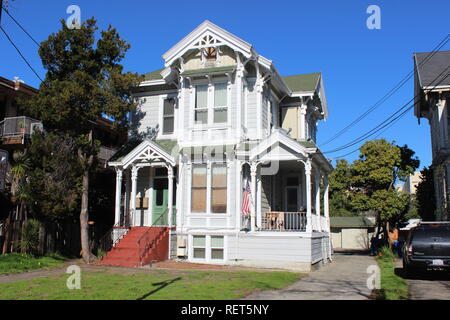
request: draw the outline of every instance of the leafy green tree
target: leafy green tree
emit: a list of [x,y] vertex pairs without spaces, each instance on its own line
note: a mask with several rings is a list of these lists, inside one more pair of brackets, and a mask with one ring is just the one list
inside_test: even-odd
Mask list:
[[415,171],[419,165],[419,160],[414,156],[415,152],[408,148],[407,145],[400,147],[383,139],[377,139],[365,143],[360,149],[359,159],[354,161],[350,167],[351,171],[351,183],[353,196],[351,202],[352,207],[358,210],[375,210],[377,213],[377,223],[379,232],[383,232],[387,241],[388,223],[396,224],[404,218],[408,211],[410,203],[409,196],[399,192],[393,187],[398,180],[405,181],[407,177]]
[[350,204],[351,171],[348,162],[344,159],[338,159],[335,168],[329,177],[330,193],[330,216],[356,216],[357,212],[353,210],[352,206]]
[[142,78],[136,74],[123,72],[123,66],[120,64],[130,46],[125,40],[121,39],[116,29],[110,26],[105,30],[100,32],[100,39],[96,40],[97,27],[95,18],[91,18],[83,23],[80,29],[68,29],[62,19],[61,24],[61,29],[42,42],[39,51],[43,66],[47,71],[45,79],[41,84],[39,93],[28,100],[21,102],[23,108],[32,116],[42,120],[46,129],[63,135],[67,134],[74,139],[77,151],[77,158],[82,170],[80,224],[82,255],[84,260],[88,263],[94,262],[95,256],[91,253],[88,228],[89,210],[89,181],[90,175],[95,168],[95,160],[98,152],[99,142],[94,140],[93,131],[96,120],[105,115],[114,119],[116,128],[127,127],[127,113],[136,107],[135,103],[132,98],[132,89],[138,85]]

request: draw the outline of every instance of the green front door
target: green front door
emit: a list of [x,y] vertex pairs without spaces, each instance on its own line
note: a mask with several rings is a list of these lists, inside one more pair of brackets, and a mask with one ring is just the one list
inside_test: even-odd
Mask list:
[[[153,192],[152,215],[152,225],[160,226],[164,226],[168,225],[168,178],[154,178],[153,185]],[[175,212],[175,196],[176,192],[174,187],[173,194],[174,192],[173,208],[173,212]],[[172,221],[173,225],[176,221]]]

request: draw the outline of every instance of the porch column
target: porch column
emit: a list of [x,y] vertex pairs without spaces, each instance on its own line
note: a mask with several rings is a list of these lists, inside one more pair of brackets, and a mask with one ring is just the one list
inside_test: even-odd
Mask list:
[[130,186],[130,170],[125,170],[125,197],[124,216],[124,224],[127,224],[128,218],[129,220],[130,208],[130,191],[131,193]]
[[251,196],[253,199],[251,209],[251,217],[250,215],[251,221],[251,225],[250,229],[252,230],[256,230],[256,214],[257,206],[256,185],[256,179],[257,167],[257,163],[252,163],[250,167],[251,171]]
[[173,187],[174,171],[172,166],[170,164],[168,167],[168,216],[168,223],[169,227],[172,227],[173,209]]
[[137,225],[136,208],[136,202],[137,184],[137,180],[138,172],[139,168],[137,166],[133,165],[131,171],[131,181],[132,185],[131,196],[131,220],[130,222],[132,226],[133,226]]
[[122,168],[120,168],[116,167],[116,185],[115,204],[115,219],[114,223],[115,225],[120,224],[121,206],[121,202],[122,182],[122,172],[123,172]]
[[330,232],[329,212],[329,185],[328,178],[326,175],[324,178],[324,214],[326,222],[326,230],[324,231]]
[[315,205],[315,211],[317,227],[317,231],[322,231],[321,220],[321,216],[320,218],[321,212],[320,212],[321,207],[320,190],[320,169],[316,167],[315,173],[316,171],[315,180],[315,186],[316,184],[315,193],[316,202]]
[[308,158],[305,163],[305,167],[306,187],[306,197],[307,215],[307,219],[306,232],[312,232],[312,208],[311,187],[311,160]]
[[300,108],[300,118],[299,133],[298,132],[300,140],[301,139],[306,139],[306,121],[307,105],[305,104],[304,103],[302,98],[302,104]]

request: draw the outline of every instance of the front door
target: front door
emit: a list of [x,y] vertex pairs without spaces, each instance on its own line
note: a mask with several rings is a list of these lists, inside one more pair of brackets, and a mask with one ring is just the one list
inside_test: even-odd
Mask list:
[[153,183],[153,192],[152,215],[152,225],[168,225],[168,178],[154,178]]
[[286,189],[286,211],[289,212],[297,212],[298,210],[298,187],[296,186],[287,186]]
[[[157,226],[167,226],[169,222],[168,219],[168,197],[169,193],[168,188],[168,178],[162,177],[155,177],[153,180],[153,186],[152,219],[152,225]],[[172,222],[173,226],[176,222],[175,220],[176,204],[176,184],[174,180],[173,187],[173,198],[172,202],[173,214]]]

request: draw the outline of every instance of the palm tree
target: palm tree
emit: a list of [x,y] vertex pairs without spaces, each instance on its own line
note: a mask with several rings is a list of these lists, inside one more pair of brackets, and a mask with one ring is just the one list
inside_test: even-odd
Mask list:
[[[27,156],[25,152],[18,151],[13,154],[13,160],[11,170],[11,190],[12,200],[15,206],[16,217],[17,216],[26,220],[27,217],[26,212],[26,200],[28,197],[25,186],[27,182],[27,178],[26,174],[31,167],[31,160]],[[12,212],[10,212],[6,225],[6,230],[5,239],[2,250],[2,254],[6,254],[8,252],[8,248],[11,236],[12,226]]]

